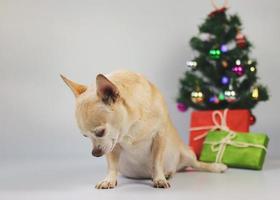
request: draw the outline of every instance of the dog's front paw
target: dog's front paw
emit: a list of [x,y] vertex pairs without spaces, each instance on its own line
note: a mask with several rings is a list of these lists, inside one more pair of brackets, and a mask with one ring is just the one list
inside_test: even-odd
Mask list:
[[104,180],[96,184],[95,188],[98,189],[111,189],[115,187],[116,185],[117,187],[117,181],[112,181]]
[[218,173],[223,173],[227,170],[227,166],[225,164],[219,163],[214,163],[210,166],[212,167],[212,171]]
[[170,188],[170,186],[169,182],[165,179],[156,179],[158,180],[154,180],[153,183],[155,188]]

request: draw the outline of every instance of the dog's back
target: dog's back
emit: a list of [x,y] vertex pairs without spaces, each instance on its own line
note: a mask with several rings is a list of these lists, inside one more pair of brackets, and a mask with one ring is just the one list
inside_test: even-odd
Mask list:
[[117,87],[119,91],[121,96],[125,102],[127,106],[128,111],[139,120],[140,118],[144,120],[148,118],[150,122],[154,118],[162,123],[166,123],[168,119],[168,113],[166,104],[162,96],[157,88],[151,83],[142,75],[140,74],[127,71],[119,71],[108,75],[108,77]]

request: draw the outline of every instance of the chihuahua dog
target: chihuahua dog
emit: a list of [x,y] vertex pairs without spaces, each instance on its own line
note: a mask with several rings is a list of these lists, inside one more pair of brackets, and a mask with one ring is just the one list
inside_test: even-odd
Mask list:
[[76,117],[77,123],[83,135],[91,140],[92,144],[92,155],[96,157],[106,155],[108,167],[107,177],[96,185],[96,189],[105,189],[114,188],[117,184],[117,178],[118,172],[127,177],[134,178],[151,178],[155,188],[170,188],[168,178],[178,171],[190,167],[199,170],[214,172],[224,172],[227,168],[224,164],[212,163],[204,163],[197,160],[195,154],[184,144],[171,121],[169,116],[167,107],[164,99],[157,88],[140,74],[124,71],[109,74],[105,76],[101,74],[97,75],[96,82],[89,86],[82,85],[74,82],[61,75],[62,78],[75,95],[76,103]]

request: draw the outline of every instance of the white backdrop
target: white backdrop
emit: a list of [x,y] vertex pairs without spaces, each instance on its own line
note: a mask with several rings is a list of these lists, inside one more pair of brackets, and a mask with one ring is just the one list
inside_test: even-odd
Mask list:
[[[0,157],[8,159],[50,158],[55,157],[67,158],[78,157],[90,157],[90,143],[80,135],[74,117],[74,99],[72,94],[60,79],[60,72],[79,82],[87,84],[95,80],[96,73],[105,73],[120,69],[126,69],[142,73],[158,86],[166,98],[173,121],[186,142],[189,123],[189,112],[182,114],[177,111],[175,100],[178,90],[178,80],[186,69],[185,62],[192,57],[193,53],[188,44],[189,39],[198,32],[197,27],[212,9],[210,1],[164,0],[83,0],[79,1],[61,0],[0,0],[0,104]],[[269,157],[279,157],[280,152],[279,147],[280,135],[277,123],[279,119],[279,74],[280,70],[279,61],[280,29],[279,25],[280,11],[280,3],[276,0],[265,1],[257,0],[236,0],[230,2],[230,13],[239,13],[244,24],[244,32],[253,43],[255,47],[251,55],[259,61],[258,70],[261,81],[269,86],[272,96],[270,101],[266,103],[260,103],[254,111],[257,117],[257,123],[251,130],[268,133],[271,139]]]

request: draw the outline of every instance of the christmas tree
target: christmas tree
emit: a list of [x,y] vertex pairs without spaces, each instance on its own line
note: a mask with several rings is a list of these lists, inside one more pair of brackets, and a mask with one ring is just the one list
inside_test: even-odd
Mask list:
[[187,62],[188,69],[183,77],[180,81],[180,89],[177,101],[177,106],[180,111],[184,111],[189,107],[199,110],[204,110],[223,109],[227,108],[232,109],[251,109],[255,107],[258,102],[268,100],[269,96],[266,87],[258,83],[257,68],[257,61],[248,57],[252,46],[248,39],[243,35],[240,20],[237,15],[228,15],[226,6],[216,9],[208,15],[204,23],[199,26],[199,34],[190,40],[190,46],[199,54],[191,60]]

